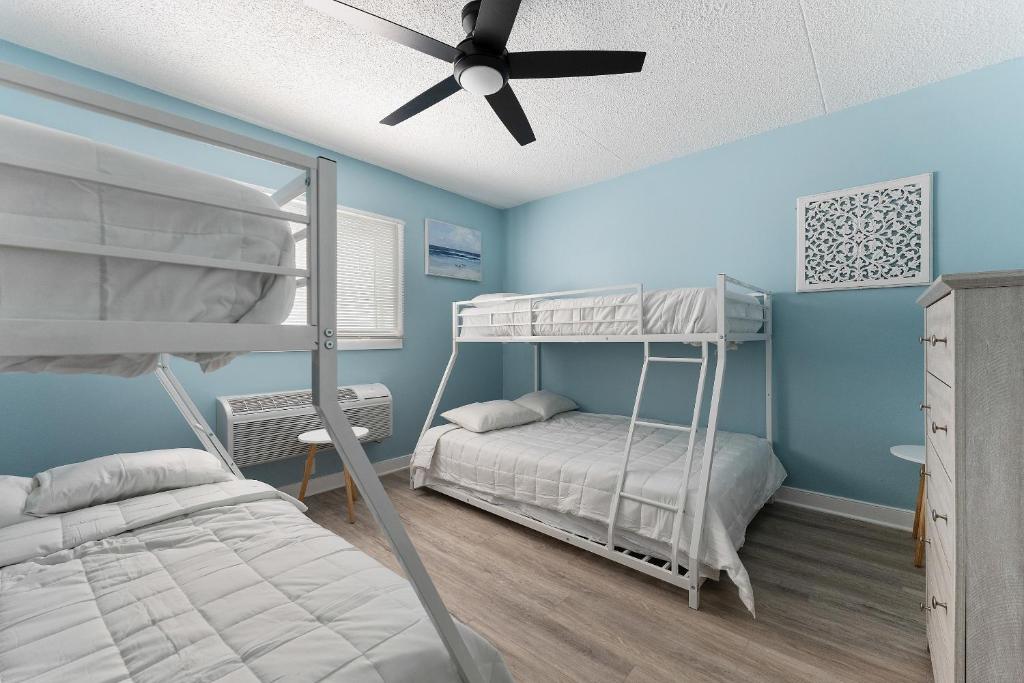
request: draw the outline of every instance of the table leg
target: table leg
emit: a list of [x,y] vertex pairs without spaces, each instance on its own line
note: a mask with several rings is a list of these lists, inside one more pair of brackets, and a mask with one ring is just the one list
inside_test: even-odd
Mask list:
[[317,452],[317,446],[314,444],[310,444],[305,464],[303,477],[298,496],[299,501],[303,501],[306,493],[307,487],[313,468],[315,456]]
[[924,506],[926,470],[923,464],[921,468],[917,513],[915,516],[915,534],[916,544],[914,562],[915,567],[922,567],[924,563],[926,528],[926,517]]
[[343,466],[345,482],[347,505],[348,520],[350,524],[355,522],[354,506],[355,494],[355,486],[347,468]]
[[919,530],[922,514],[923,516],[923,507],[925,491],[925,483],[926,477],[925,470],[925,466],[921,465],[920,470],[918,495],[917,495],[913,527],[913,537],[915,540],[919,538]]

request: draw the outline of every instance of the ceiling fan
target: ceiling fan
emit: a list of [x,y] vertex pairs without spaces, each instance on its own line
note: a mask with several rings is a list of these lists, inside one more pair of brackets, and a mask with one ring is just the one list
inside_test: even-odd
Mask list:
[[513,79],[577,77],[641,72],[646,52],[578,50],[508,53],[506,45],[522,0],[472,0],[462,9],[462,26],[468,36],[455,47],[336,0],[305,0],[306,5],[362,29],[392,40],[454,65],[454,73],[400,107],[380,122],[386,125],[396,125],[429,108],[462,89],[485,98],[497,116],[520,145],[527,145],[536,139],[529,121],[509,83]]

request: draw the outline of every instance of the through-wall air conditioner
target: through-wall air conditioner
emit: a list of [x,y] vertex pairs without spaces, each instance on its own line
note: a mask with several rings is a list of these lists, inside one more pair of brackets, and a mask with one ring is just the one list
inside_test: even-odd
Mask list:
[[[309,446],[297,441],[298,435],[306,431],[322,428],[321,420],[313,407],[309,390],[217,397],[217,429],[219,437],[238,466],[245,467],[305,455]],[[365,427],[370,432],[362,441],[380,441],[392,435],[392,399],[389,389],[381,383],[338,387],[337,398],[340,407],[352,425]]]

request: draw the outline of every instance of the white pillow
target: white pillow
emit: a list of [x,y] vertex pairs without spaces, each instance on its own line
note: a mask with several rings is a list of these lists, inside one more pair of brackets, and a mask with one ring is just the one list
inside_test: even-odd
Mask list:
[[503,302],[499,300],[509,297],[521,296],[520,294],[512,293],[492,293],[488,294],[482,294],[472,298],[471,301],[478,307],[485,307],[489,305],[501,305]]
[[485,402],[468,404],[442,413],[443,418],[463,428],[473,432],[480,433],[536,422],[542,420],[540,415],[512,401],[504,400],[497,400]]
[[33,478],[4,475],[0,477],[0,529],[14,524],[34,519],[24,512],[26,500],[32,488]]
[[515,400],[514,402],[540,415],[544,421],[558,414],[578,409],[578,405],[570,398],[545,390],[541,390],[526,394]]
[[49,469],[34,476],[35,486],[29,494],[25,507],[25,513],[38,516],[64,512],[167,490],[232,480],[236,478],[224,466],[219,458],[205,451],[184,448],[111,455]]

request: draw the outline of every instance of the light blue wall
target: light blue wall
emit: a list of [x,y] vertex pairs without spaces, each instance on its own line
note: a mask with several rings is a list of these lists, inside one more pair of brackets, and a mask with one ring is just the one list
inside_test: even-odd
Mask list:
[[[449,301],[499,289],[503,278],[501,214],[498,210],[385,170],[311,146],[210,111],[1,41],[0,59],[309,154],[319,154],[338,160],[339,201],[349,206],[405,220],[405,347],[401,350],[341,352],[338,384],[384,382],[394,394],[395,436],[367,450],[377,460],[410,453],[450,349]],[[152,376],[128,380],[112,377],[0,374],[0,472],[29,475],[49,467],[112,452],[195,445],[195,441]],[[243,163],[234,155],[0,88],[0,113],[53,126],[206,170],[273,187],[290,179],[277,168],[248,160]],[[180,362],[175,366],[188,390],[212,423],[216,395],[309,387],[310,375],[308,353],[251,354],[205,377],[194,364]],[[485,279],[482,284],[424,276],[423,223],[427,216],[481,229],[483,237]],[[501,386],[500,349],[479,347],[464,354],[447,398],[447,405],[496,398]],[[301,475],[301,461],[291,460],[249,470],[246,474],[278,484],[296,481]],[[337,470],[337,459],[325,453],[318,461],[319,474]]]
[[[811,294],[795,294],[795,199],[800,196],[931,171],[935,171],[934,273],[1024,267],[1024,60],[1017,60],[659,165],[617,179],[527,204],[506,212],[506,291],[541,291],[642,281],[649,288],[710,285],[719,271],[775,290],[776,450],[789,472],[788,485],[884,504],[913,507],[917,470],[887,454],[891,444],[922,442],[920,402],[923,369],[920,345],[921,311],[914,303],[922,288],[898,288]],[[630,407],[640,363],[640,349],[631,345],[552,345],[545,350],[545,385],[568,394],[592,410],[626,413]],[[723,421],[726,428],[761,431],[762,390],[761,360],[753,344],[729,360]],[[667,375],[694,371],[659,367],[647,414],[681,419],[694,389],[665,381]],[[530,388],[529,351],[508,347],[504,360],[504,393],[511,398]]]
[[[375,460],[409,453],[449,350],[448,302],[488,291],[536,291],[642,281],[650,288],[710,284],[721,270],[776,290],[776,446],[793,486],[904,507],[913,503],[915,470],[887,455],[890,444],[920,441],[920,313],[914,302],[920,288],[794,294],[794,209],[797,196],[935,170],[935,272],[1024,267],[1024,61],[1015,61],[653,167],[616,179],[502,212],[408,178],[1,41],[0,58],[251,136],[339,160],[339,198],[347,205],[397,217],[406,222],[406,342],[404,350],[342,352],[338,383],[383,381],[395,394],[396,436],[369,451]],[[109,452],[187,445],[195,443],[153,378],[0,374],[0,472],[23,474]],[[284,181],[276,170],[130,126],[0,90],[0,114],[15,115],[266,186]],[[639,366],[639,350],[629,345],[550,346],[545,349],[545,385],[575,397],[589,410],[628,413]],[[193,364],[176,364],[185,384],[212,421],[215,395],[308,387],[308,361],[304,354],[251,354],[206,377]],[[504,382],[504,395],[512,397],[530,389],[529,349],[465,348],[445,405],[494,398]],[[422,222],[429,216],[479,228],[484,234],[485,280],[481,285],[423,276]],[[725,428],[761,432],[763,391],[760,349],[751,343],[731,356],[722,416]],[[654,375],[648,415],[681,419],[693,387],[669,379],[689,370],[672,366]],[[248,473],[278,484],[296,480],[300,463],[289,460]],[[320,472],[335,470],[334,458],[323,457]]]

